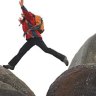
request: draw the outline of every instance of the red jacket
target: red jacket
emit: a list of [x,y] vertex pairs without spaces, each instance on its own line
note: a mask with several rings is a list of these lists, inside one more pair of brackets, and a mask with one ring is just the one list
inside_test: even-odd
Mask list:
[[[23,5],[21,8],[24,15],[28,22],[29,21],[32,25],[33,26],[35,26],[35,15],[32,13],[27,11],[27,10]],[[28,31],[29,27],[27,23],[25,21],[24,19],[24,21],[20,21],[22,25],[22,28],[25,33]],[[26,35],[26,39],[29,39],[33,37],[32,31],[33,30],[29,31],[28,35],[27,33]],[[37,36],[38,37],[42,38],[41,35],[37,29],[36,31],[34,31]]]

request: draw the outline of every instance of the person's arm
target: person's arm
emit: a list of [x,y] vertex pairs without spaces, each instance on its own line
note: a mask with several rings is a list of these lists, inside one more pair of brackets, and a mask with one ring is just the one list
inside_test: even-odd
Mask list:
[[[31,16],[30,16],[29,12],[25,7],[24,5],[24,1],[22,0],[20,0],[19,3],[21,7],[23,13],[26,19],[29,20],[33,17]],[[33,13],[33,15],[34,15],[34,14]]]
[[24,6],[24,1],[22,0],[20,0],[19,3],[21,7]]

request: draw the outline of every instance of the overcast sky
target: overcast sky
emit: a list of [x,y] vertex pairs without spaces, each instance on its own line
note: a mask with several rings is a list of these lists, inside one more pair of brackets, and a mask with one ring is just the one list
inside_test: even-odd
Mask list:
[[[28,10],[34,13],[35,14],[42,16],[45,26],[45,31],[42,35],[43,39],[47,46],[67,56],[69,60],[69,62],[71,62],[75,54],[89,37],[95,34],[96,30],[96,0],[25,0],[24,4]],[[39,47],[35,46],[21,59],[21,60],[16,67],[14,71],[12,71],[15,75],[25,82],[35,94],[37,96],[45,96],[49,88],[49,87],[56,78],[66,70],[69,68],[67,67],[66,67],[64,63],[52,56],[48,54],[43,52]],[[19,5],[19,0],[2,0],[0,4],[0,54],[0,58],[1,56],[0,63],[1,65],[6,64],[17,54],[19,50],[26,41],[23,37],[23,33],[21,25],[19,28],[18,24],[19,26],[18,18],[19,18],[22,11]]]

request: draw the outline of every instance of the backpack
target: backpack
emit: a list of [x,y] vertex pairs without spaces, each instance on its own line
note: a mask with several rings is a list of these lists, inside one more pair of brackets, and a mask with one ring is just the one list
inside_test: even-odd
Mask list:
[[40,33],[40,34],[44,32],[44,24],[43,20],[40,16],[36,15],[35,14],[35,19],[36,25],[40,26],[39,27],[38,30]]
[[[35,23],[37,26],[33,28],[35,29],[32,30],[38,30],[40,34],[44,32],[44,26],[43,19],[38,15],[34,15]],[[26,20],[28,21],[29,30],[30,30],[32,26],[31,25],[30,21]],[[32,16],[33,18],[33,15],[30,11],[29,13],[31,17]],[[23,36],[24,36],[30,31],[28,31],[24,33]]]

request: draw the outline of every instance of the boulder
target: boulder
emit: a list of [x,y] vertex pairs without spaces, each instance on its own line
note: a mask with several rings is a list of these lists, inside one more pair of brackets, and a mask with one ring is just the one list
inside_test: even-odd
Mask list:
[[1,66],[0,67],[0,96],[36,96],[34,94],[26,84],[12,73],[12,72],[6,69]]
[[47,96],[96,96],[96,67],[89,65],[87,67],[83,65],[79,66],[78,66],[70,69],[61,74],[51,85],[47,93]]
[[94,65],[95,67],[96,63],[96,34],[94,35],[88,39],[80,49],[76,54],[73,59],[71,63],[69,68],[70,68],[80,65],[86,65],[84,66],[89,65]]

